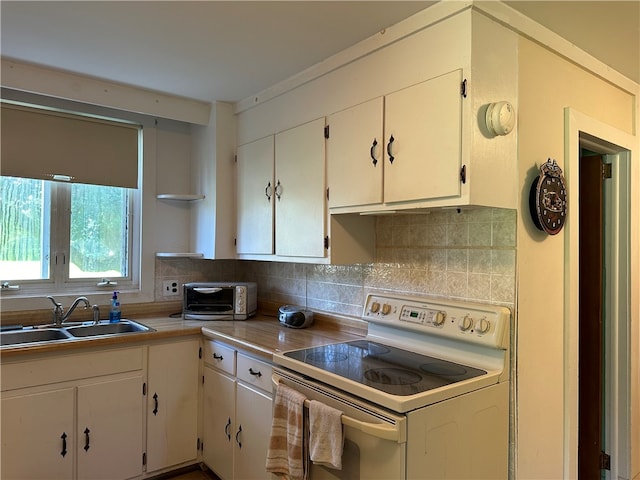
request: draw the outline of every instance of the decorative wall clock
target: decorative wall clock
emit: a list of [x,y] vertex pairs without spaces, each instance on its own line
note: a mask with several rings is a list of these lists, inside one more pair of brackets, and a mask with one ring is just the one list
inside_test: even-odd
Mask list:
[[537,228],[546,232],[551,235],[559,233],[565,224],[567,208],[567,195],[565,182],[562,170],[557,164],[556,161],[549,158],[540,168],[540,174],[534,181],[531,186],[529,201],[530,212],[533,220]]

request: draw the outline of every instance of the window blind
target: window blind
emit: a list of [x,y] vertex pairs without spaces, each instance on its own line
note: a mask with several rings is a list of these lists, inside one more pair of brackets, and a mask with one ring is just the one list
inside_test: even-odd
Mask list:
[[0,130],[1,138],[1,158],[0,171],[3,176],[9,176],[66,181],[90,184],[134,188],[138,187],[138,172],[139,126],[16,105],[2,102]]

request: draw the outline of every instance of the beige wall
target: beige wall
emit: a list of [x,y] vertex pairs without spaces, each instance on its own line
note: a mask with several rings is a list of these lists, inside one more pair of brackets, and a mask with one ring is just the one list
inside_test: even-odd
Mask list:
[[[564,390],[569,374],[566,370],[565,331],[565,230],[555,236],[548,236],[534,227],[527,209],[528,191],[540,165],[550,158],[556,159],[561,168],[565,169],[564,108],[570,107],[624,132],[633,133],[635,98],[523,37],[519,46],[519,145],[518,152],[521,213],[518,217],[518,244],[517,355],[518,384],[517,389],[517,465],[518,479],[558,479],[564,477],[564,441],[566,416],[564,410]],[[572,205],[569,205],[568,225],[572,220]],[[568,184],[568,189],[578,187]]]

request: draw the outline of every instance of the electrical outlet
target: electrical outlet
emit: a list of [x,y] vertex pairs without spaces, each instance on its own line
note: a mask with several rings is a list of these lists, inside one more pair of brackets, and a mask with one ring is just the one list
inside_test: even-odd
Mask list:
[[172,296],[177,296],[181,294],[178,281],[176,280],[164,280],[163,283],[163,297]]

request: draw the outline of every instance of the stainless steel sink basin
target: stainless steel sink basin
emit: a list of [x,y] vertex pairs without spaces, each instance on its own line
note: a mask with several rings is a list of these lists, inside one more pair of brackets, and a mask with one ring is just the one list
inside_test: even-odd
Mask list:
[[153,331],[154,329],[133,321],[124,319],[117,323],[110,323],[107,321],[102,321],[97,324],[90,323],[78,324],[74,324],[56,328],[48,328],[28,327],[16,330],[5,331],[0,333],[0,345],[4,346],[25,344],[29,344],[39,342],[57,342],[74,340],[78,340],[89,337],[112,336]]
[[23,329],[21,330],[2,332],[0,335],[0,345],[10,345],[40,342],[47,342],[72,339],[70,334],[64,329]]
[[122,320],[117,323],[106,323],[93,324],[71,327],[67,327],[66,330],[74,337],[84,337],[121,334],[131,333],[152,331],[151,328],[136,322],[129,320]]

